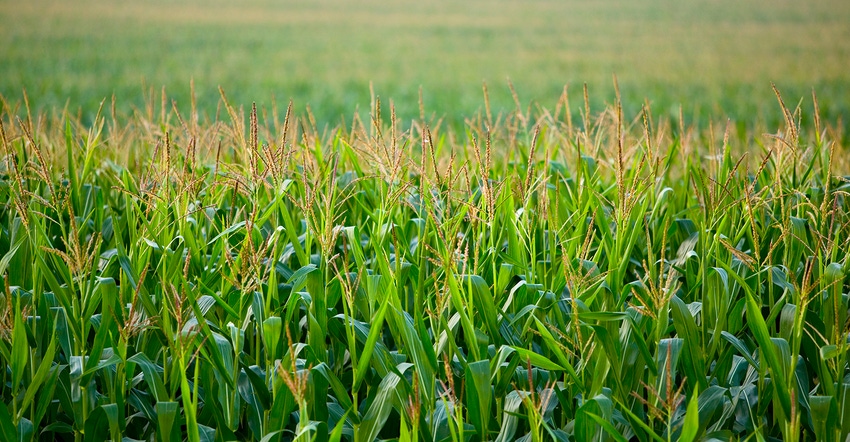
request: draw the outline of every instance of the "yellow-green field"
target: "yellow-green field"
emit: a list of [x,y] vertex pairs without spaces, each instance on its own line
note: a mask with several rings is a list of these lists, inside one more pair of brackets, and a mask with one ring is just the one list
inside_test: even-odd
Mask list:
[[0,405],[0,441],[294,442],[850,441],[850,149],[846,127],[850,98],[850,1],[419,1],[64,1],[0,2]]
[[730,116],[748,120],[779,118],[769,83],[774,81],[793,103],[817,89],[825,117],[845,115],[849,108],[850,2],[835,0],[807,2],[785,0],[717,1],[465,1],[289,1],[242,2],[182,0],[178,1],[37,0],[0,2],[0,91],[10,103],[20,101],[24,87],[35,108],[54,108],[70,101],[71,108],[94,114],[99,101],[114,94],[125,109],[144,104],[143,83],[158,94],[161,85],[182,104],[188,103],[190,78],[194,80],[199,103],[209,114],[214,114],[221,85],[236,105],[294,99],[297,111],[309,104],[320,121],[337,122],[341,115],[369,107],[369,82],[383,99],[393,98],[402,117],[417,117],[420,85],[428,112],[454,119],[474,113],[481,106],[481,81],[488,81],[495,107],[513,107],[506,78],[511,78],[524,105],[535,102],[551,108],[567,83],[577,95],[586,81],[596,102],[613,102],[612,74],[617,73],[627,110],[636,111],[648,96],[657,114],[676,113],[681,104],[686,115]]

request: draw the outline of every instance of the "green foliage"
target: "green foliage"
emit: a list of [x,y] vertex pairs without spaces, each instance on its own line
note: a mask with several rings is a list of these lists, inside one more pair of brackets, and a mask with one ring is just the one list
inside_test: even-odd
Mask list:
[[319,132],[311,118],[252,109],[248,117],[221,101],[229,120],[201,125],[197,113],[179,115],[176,106],[155,119],[117,114],[86,124],[71,116],[14,118],[7,108],[0,117],[3,158],[0,173],[0,266],[5,282],[0,305],[0,438],[6,440],[295,441],[730,440],[844,440],[850,432],[850,369],[848,157],[840,126],[819,120],[816,103],[811,125],[799,124],[805,112],[780,105],[783,128],[767,136],[713,125],[703,130],[654,119],[647,108],[630,121],[619,104],[593,113],[588,103],[574,120],[565,95],[555,109],[470,117],[464,132],[443,131],[436,122],[417,120],[405,131],[376,97],[369,125],[355,117],[351,126]]

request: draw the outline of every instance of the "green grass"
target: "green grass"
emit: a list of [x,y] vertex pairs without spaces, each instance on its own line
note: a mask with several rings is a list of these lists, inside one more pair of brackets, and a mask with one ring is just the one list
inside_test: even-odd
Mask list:
[[545,440],[844,440],[850,432],[850,392],[848,306],[850,251],[849,154],[840,123],[819,118],[811,99],[797,110],[774,104],[783,125],[752,130],[703,120],[703,130],[640,113],[562,102],[548,110],[479,113],[462,131],[445,130],[435,121],[417,121],[403,132],[389,107],[376,99],[369,120],[326,131],[283,109],[245,115],[222,103],[224,119],[200,124],[198,114],[174,110],[105,114],[89,125],[72,116],[35,115],[19,120],[5,107],[1,115],[3,156],[0,186],[0,270],[5,282],[0,309],[0,432],[3,440],[345,440],[536,441]]
[[505,78],[511,78],[523,102],[536,102],[550,109],[566,83],[576,92],[587,82],[595,107],[615,101],[610,76],[618,74],[627,111],[636,114],[645,98],[651,98],[657,115],[677,117],[680,104],[690,122],[711,116],[778,125],[769,83],[777,83],[794,103],[814,88],[820,93],[823,116],[834,120],[849,113],[850,4],[841,0],[803,2],[787,0],[651,1],[604,0],[590,1],[447,1],[263,1],[241,2],[186,0],[175,1],[35,0],[26,2],[0,1],[0,93],[13,101],[21,101],[23,88],[41,109],[82,108],[91,115],[100,101],[115,94],[124,110],[144,104],[150,86],[158,97],[162,86],[181,103],[188,103],[192,78],[202,113],[214,117],[221,85],[237,105],[270,107],[273,95],[282,107],[292,97],[300,114],[309,103],[320,124],[335,126],[359,107],[364,117],[370,105],[369,82],[385,102],[395,99],[400,120],[419,118],[418,97],[420,85],[426,105],[459,125],[482,106],[481,82],[488,81],[493,107],[507,111],[514,107]]

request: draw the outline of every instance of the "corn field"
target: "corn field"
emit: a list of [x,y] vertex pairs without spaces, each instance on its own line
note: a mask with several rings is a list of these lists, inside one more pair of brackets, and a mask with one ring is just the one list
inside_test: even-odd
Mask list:
[[846,440],[850,434],[849,303],[850,159],[842,121],[820,121],[815,95],[789,109],[778,92],[776,110],[785,123],[776,129],[732,122],[655,119],[648,105],[638,115],[624,115],[620,103],[591,110],[586,92],[576,100],[565,92],[555,109],[526,107],[493,116],[485,91],[485,106],[457,129],[432,119],[398,122],[393,105],[374,97],[369,115],[331,128],[319,128],[309,112],[233,107],[222,93],[220,118],[203,117],[166,99],[124,115],[107,102],[93,119],[60,111],[35,115],[4,102],[0,123],[0,272],[4,279],[0,309],[0,439],[11,441],[435,441],[544,441]]

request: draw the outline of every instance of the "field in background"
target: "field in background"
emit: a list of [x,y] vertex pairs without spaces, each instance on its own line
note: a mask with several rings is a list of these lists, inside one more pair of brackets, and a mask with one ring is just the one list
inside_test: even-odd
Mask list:
[[779,120],[769,83],[776,82],[793,105],[813,87],[818,91],[825,117],[847,114],[850,78],[850,3],[836,0],[812,2],[783,0],[719,1],[483,1],[292,1],[240,2],[184,0],[175,2],[148,0],[121,2],[98,0],[0,2],[0,91],[9,101],[19,101],[24,87],[37,108],[62,107],[66,101],[92,115],[101,99],[115,94],[124,109],[144,103],[143,83],[159,92],[161,85],[184,106],[189,100],[189,80],[194,78],[199,103],[209,115],[215,112],[220,84],[237,105],[270,105],[272,95],[282,102],[294,98],[297,111],[309,103],[320,121],[338,122],[341,115],[369,107],[369,81],[381,97],[394,99],[403,118],[418,117],[418,90],[421,85],[427,110],[454,120],[480,109],[482,79],[489,83],[495,108],[513,107],[506,80],[510,76],[524,104],[533,101],[551,108],[567,83],[577,96],[584,81],[597,101],[613,102],[612,73],[618,74],[627,110],[637,110],[645,97],[652,97],[656,114],[676,114],[681,103],[687,115],[728,115],[751,121],[764,118]]

